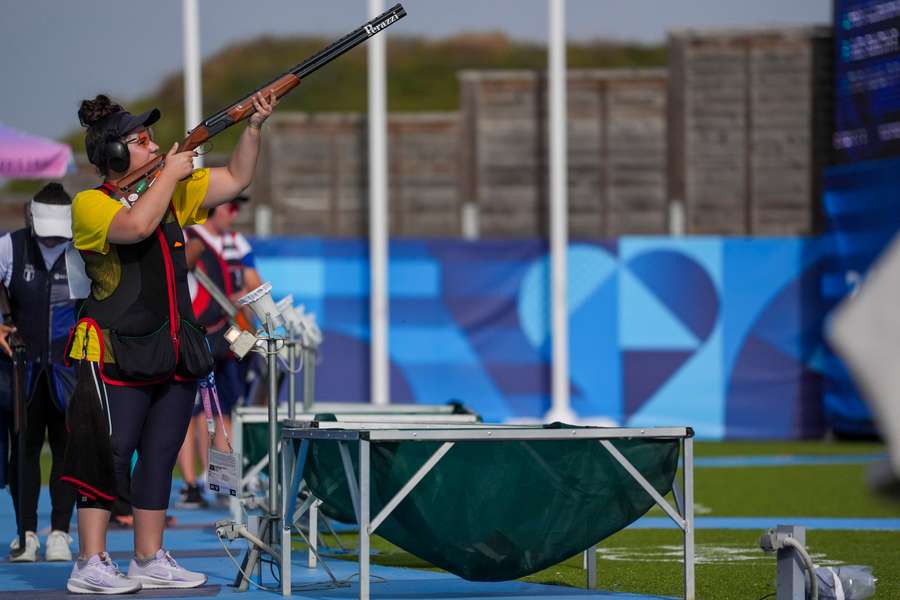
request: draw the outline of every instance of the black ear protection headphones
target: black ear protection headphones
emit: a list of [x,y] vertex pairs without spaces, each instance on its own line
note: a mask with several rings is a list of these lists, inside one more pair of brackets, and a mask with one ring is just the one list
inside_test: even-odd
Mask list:
[[97,160],[91,162],[107,172],[127,172],[130,166],[130,153],[128,147],[120,138],[119,130],[121,121],[129,113],[121,110],[104,117],[98,125],[102,130],[102,140],[97,144],[95,152]]
[[119,110],[108,115],[93,125],[97,134],[97,144],[88,144],[92,149],[92,163],[106,172],[127,172],[130,167],[130,152],[127,144],[121,139],[124,135],[141,127],[148,127],[158,120],[160,116],[158,109],[153,109],[135,116],[124,110]]
[[130,165],[130,153],[126,144],[117,137],[107,141],[103,144],[102,157],[102,161],[108,172],[127,172]]

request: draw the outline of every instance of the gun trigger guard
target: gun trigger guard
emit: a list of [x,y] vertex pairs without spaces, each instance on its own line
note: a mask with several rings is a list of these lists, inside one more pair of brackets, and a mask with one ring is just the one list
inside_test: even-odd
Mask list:
[[203,156],[207,154],[212,150],[213,146],[211,141],[206,141],[195,149],[195,156]]

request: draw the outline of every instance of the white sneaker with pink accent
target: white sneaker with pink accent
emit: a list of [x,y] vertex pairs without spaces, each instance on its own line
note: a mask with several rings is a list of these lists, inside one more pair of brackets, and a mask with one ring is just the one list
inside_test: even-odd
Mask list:
[[131,580],[118,570],[117,565],[113,562],[108,554],[104,552],[92,556],[86,560],[76,560],[67,583],[67,588],[69,592],[80,594],[124,594],[138,592],[142,587],[140,582]]
[[146,560],[132,559],[129,565],[128,578],[141,583],[144,589],[163,588],[192,588],[202,586],[207,580],[207,575],[190,571],[180,566],[168,552],[160,549],[153,558]]

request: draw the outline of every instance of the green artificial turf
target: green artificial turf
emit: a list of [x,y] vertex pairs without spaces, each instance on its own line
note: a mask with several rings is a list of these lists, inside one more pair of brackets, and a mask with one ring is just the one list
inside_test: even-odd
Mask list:
[[[678,530],[626,529],[604,540],[597,550],[598,587],[604,590],[680,597],[683,589],[682,538]],[[775,556],[759,549],[759,532],[714,529],[696,531],[696,583],[698,600],[751,600],[775,593]],[[877,532],[808,531],[807,547],[816,565],[829,566],[855,564],[871,566],[878,580],[876,598],[900,598],[900,583],[894,574],[900,564],[900,532]],[[526,582],[586,588],[586,579],[582,556],[578,555],[549,568],[521,579]],[[372,563],[384,566],[442,571],[375,535],[372,539]],[[355,550],[358,542],[357,534],[343,534],[340,539],[350,552],[330,554],[325,550],[325,559],[358,560]],[[323,535],[320,543],[327,548],[337,548],[333,536]],[[307,545],[295,542],[295,552],[304,552]]]
[[[682,594],[682,536],[675,530],[625,530],[605,540],[598,550],[598,586],[606,590],[675,596]],[[775,557],[760,550],[758,546],[759,531],[699,530],[696,534],[696,582],[698,599],[715,600],[753,600],[775,592]],[[900,565],[900,534],[892,532],[868,532],[808,531],[807,547],[817,565],[859,564],[871,566],[876,576],[880,576],[876,598],[900,598],[900,583],[894,575]],[[525,581],[585,587],[585,574],[580,556],[571,558],[554,567],[527,577]]]
[[[680,597],[683,589],[682,536],[675,530],[626,530],[603,541],[598,548],[598,587],[604,590]],[[758,546],[759,531],[701,530],[696,532],[696,582],[698,599],[715,600],[753,600],[775,592],[775,557],[760,550]],[[894,576],[900,563],[900,534],[892,532],[867,532],[808,531],[807,546],[816,565],[833,566],[852,564],[869,565],[878,579],[876,598],[900,598],[900,581]],[[524,578],[526,582],[586,588],[586,578],[582,556],[578,555],[549,568]],[[441,571],[375,535],[372,539],[372,564]],[[357,548],[357,534],[340,535],[342,543],[350,549]],[[324,535],[319,543],[328,548],[337,548],[333,536]],[[351,551],[330,556],[343,560],[357,560],[357,555]],[[295,552],[305,552],[305,544],[296,543]]]
[[882,442],[811,441],[777,441],[735,441],[723,442],[695,441],[694,446],[695,457],[742,456],[816,455],[814,456],[832,455],[836,456],[851,455],[882,454],[886,451]]
[[695,469],[695,501],[698,515],[731,516],[867,517],[900,517],[900,504],[876,496],[868,488],[865,480],[867,465],[818,465],[812,466]]
[[[900,500],[890,500],[874,495],[865,484],[867,464],[809,466],[695,468],[695,516],[774,517],[813,517],[900,518]],[[681,533],[674,529],[626,529],[602,541],[598,551],[599,586],[603,589],[680,597],[682,592]],[[723,530],[697,530],[696,535],[696,580],[698,600],[754,600],[774,593],[775,559],[758,549],[759,531]],[[807,545],[816,563],[826,565],[855,564],[871,566],[879,580],[875,598],[900,598],[900,532],[832,531],[807,530]],[[804,442],[696,442],[694,456],[852,455],[885,453],[884,446],[876,443]],[[524,581],[565,586],[586,587],[581,555],[527,577]],[[432,566],[376,536],[372,540],[374,564],[436,570]],[[49,451],[42,454],[42,472],[46,483],[50,465]],[[342,541],[352,549],[358,545],[356,535],[342,535]],[[323,535],[323,545],[335,547],[334,539]],[[662,511],[655,507],[648,515],[661,517]],[[349,552],[338,558],[355,559]],[[305,546],[297,542],[298,551]]]
[[[695,508],[697,516],[900,518],[900,501],[878,497],[869,490],[865,481],[867,464],[809,466],[695,468]],[[626,529],[602,541],[598,550],[598,587],[608,590],[682,597],[683,582],[681,532],[674,529]],[[774,598],[775,557],[758,549],[759,530],[697,530],[696,535],[696,573],[697,599],[709,600],[754,600],[764,597]],[[807,530],[807,546],[816,564],[833,566],[850,564],[869,565],[879,579],[875,598],[900,598],[900,579],[893,575],[900,570],[900,532],[833,531]],[[856,455],[885,453],[884,445],[876,443],[805,442],[697,442],[694,456]],[[529,576],[523,581],[584,588],[586,584],[581,555]],[[374,564],[433,570],[437,569],[376,536],[372,540]],[[357,537],[351,533],[340,538],[350,548],[356,548]],[[355,560],[353,552],[337,554],[336,558]],[[322,544],[335,547],[333,538],[324,535]],[[648,515],[661,517],[662,511],[655,507]],[[300,542],[298,551],[306,547]]]

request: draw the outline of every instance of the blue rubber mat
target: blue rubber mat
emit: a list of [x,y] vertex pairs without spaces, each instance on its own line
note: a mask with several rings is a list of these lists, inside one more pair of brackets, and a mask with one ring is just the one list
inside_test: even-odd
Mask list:
[[[373,600],[482,600],[502,598],[508,600],[524,599],[555,600],[579,598],[598,600],[671,600],[672,597],[593,591],[557,586],[529,584],[520,582],[498,582],[494,583],[468,582],[448,574],[378,566],[373,565],[371,571],[373,578],[370,595]],[[38,563],[26,565],[0,562],[0,600],[22,599],[25,590],[28,599],[55,600],[90,599],[94,595],[74,596],[65,592],[65,582],[71,568],[68,564]],[[181,558],[180,562],[188,569],[204,571],[209,577],[209,584],[195,590],[150,590],[139,592],[138,598],[148,597],[171,598],[226,597],[248,600],[271,599],[280,595],[280,590],[262,590],[252,587],[244,594],[231,587],[236,569],[228,559]],[[293,565],[292,597],[308,600],[347,599],[358,598],[357,563],[344,561],[330,561],[329,566],[342,586],[334,586],[324,569],[310,569]],[[276,585],[270,576],[263,581],[268,586]]]
[[[668,597],[606,592],[518,582],[469,582],[449,574],[372,565],[371,599],[376,600],[452,600],[525,599],[556,600],[578,598],[601,600],[672,600]],[[164,544],[185,568],[205,573],[210,577],[206,586],[193,590],[142,590],[135,598],[212,598],[232,597],[236,600],[269,600],[280,596],[280,590],[262,590],[252,587],[245,593],[237,592],[233,585],[238,570],[215,535],[213,525],[216,520],[228,518],[227,510],[221,506],[202,510],[169,510],[177,525],[166,530]],[[4,555],[0,560],[0,600],[43,600],[102,599],[110,596],[71,595],[64,588],[71,569],[71,563],[9,563]],[[358,563],[349,561],[329,560],[328,565],[343,585],[334,587],[323,568],[310,569],[305,566],[306,554],[297,552],[292,565],[292,597],[306,600],[349,599],[358,597]],[[108,550],[121,569],[125,571],[132,555],[133,530],[111,527],[108,536]],[[9,493],[0,493],[0,544],[15,537],[15,523]],[[39,527],[49,523],[49,495],[45,486],[41,493],[38,515]],[[243,540],[228,544],[229,551],[239,563],[247,544]],[[262,584],[269,586],[278,585],[266,566]],[[72,534],[75,539],[73,550],[77,548],[77,532],[73,521]],[[180,488],[180,482],[174,482],[173,490]],[[43,542],[46,533],[39,533]]]

